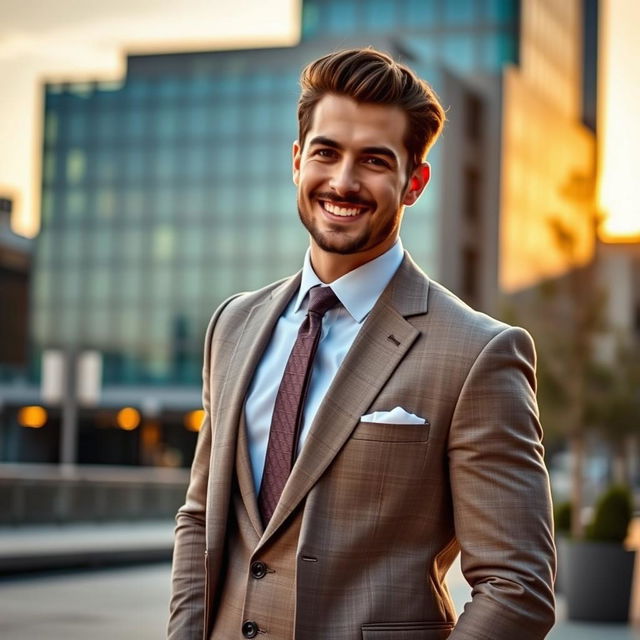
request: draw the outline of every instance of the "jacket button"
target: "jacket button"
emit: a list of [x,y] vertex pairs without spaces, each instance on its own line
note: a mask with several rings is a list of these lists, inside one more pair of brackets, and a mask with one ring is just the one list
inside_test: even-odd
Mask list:
[[242,633],[245,638],[254,638],[258,633],[258,625],[253,621],[245,621],[242,625]]
[[266,564],[260,561],[256,561],[251,564],[250,570],[252,577],[256,579],[261,579],[265,576],[267,572],[267,568]]

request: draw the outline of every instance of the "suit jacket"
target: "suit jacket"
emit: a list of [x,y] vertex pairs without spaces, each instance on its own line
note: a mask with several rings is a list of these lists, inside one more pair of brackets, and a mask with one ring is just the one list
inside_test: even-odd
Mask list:
[[[262,530],[242,426],[243,403],[250,382],[280,314],[299,287],[300,275],[227,300],[215,313],[207,330],[203,375],[203,396],[206,418],[199,435],[186,502],[177,515],[169,637],[175,640],[208,638],[231,592],[238,608],[238,626],[216,628],[216,638],[242,638],[241,622],[261,612],[292,618],[290,635],[300,640],[535,640],[544,638],[554,621],[553,579],[555,562],[548,478],[545,468],[535,393],[535,353],[530,335],[469,308],[444,287],[429,279],[407,256],[365,321],[319,409],[270,523]],[[459,550],[464,575],[472,587],[472,599],[458,620],[443,578]],[[359,421],[362,415],[398,407],[428,419],[428,425],[377,424]],[[250,564],[262,559],[274,574],[256,581]],[[288,575],[291,604],[274,594],[286,593],[274,580]],[[234,541],[240,534],[246,542],[244,555],[235,553]],[[283,637],[268,632],[259,638]]]

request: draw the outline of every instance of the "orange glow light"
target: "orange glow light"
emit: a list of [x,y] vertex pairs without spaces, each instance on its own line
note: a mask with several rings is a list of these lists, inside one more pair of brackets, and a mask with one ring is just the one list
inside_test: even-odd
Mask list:
[[124,430],[131,431],[135,429],[139,426],[141,419],[140,413],[135,408],[127,407],[119,411],[117,415],[117,423],[118,427]]
[[186,429],[190,431],[196,432],[200,431],[204,418],[205,414],[204,410],[195,410],[185,415],[184,422]]
[[38,406],[27,406],[20,409],[18,413],[18,422],[22,427],[33,428],[40,428],[45,425],[48,417],[45,408]]
[[600,138],[600,159],[602,168],[598,188],[599,205],[606,216],[601,231],[602,240],[613,242],[627,242],[640,241],[640,211],[637,206],[640,199],[640,186],[634,161],[640,139],[640,127],[637,115],[640,104],[640,92],[632,61],[640,57],[640,41],[637,37],[636,25],[640,19],[640,5],[634,0],[608,0],[602,4],[600,36],[599,85],[598,126]]

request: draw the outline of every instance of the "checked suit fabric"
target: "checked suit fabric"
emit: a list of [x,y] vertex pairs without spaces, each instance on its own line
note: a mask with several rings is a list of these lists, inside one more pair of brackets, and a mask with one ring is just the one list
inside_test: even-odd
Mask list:
[[309,303],[307,315],[301,326],[285,368],[282,380],[277,393],[270,431],[263,476],[258,499],[259,510],[265,527],[271,518],[281,495],[293,465],[304,403],[312,370],[313,359],[319,342],[323,316],[330,309],[340,302],[330,287],[322,287],[316,286],[309,291]]

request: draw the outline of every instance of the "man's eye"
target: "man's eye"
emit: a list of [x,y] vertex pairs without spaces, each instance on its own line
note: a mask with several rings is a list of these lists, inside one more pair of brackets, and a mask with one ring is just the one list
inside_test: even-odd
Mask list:
[[316,155],[327,158],[334,157],[335,155],[335,151],[331,149],[320,149],[316,151]]
[[370,164],[376,166],[385,167],[389,167],[389,165],[384,159],[377,157],[369,157],[365,158],[365,164]]

